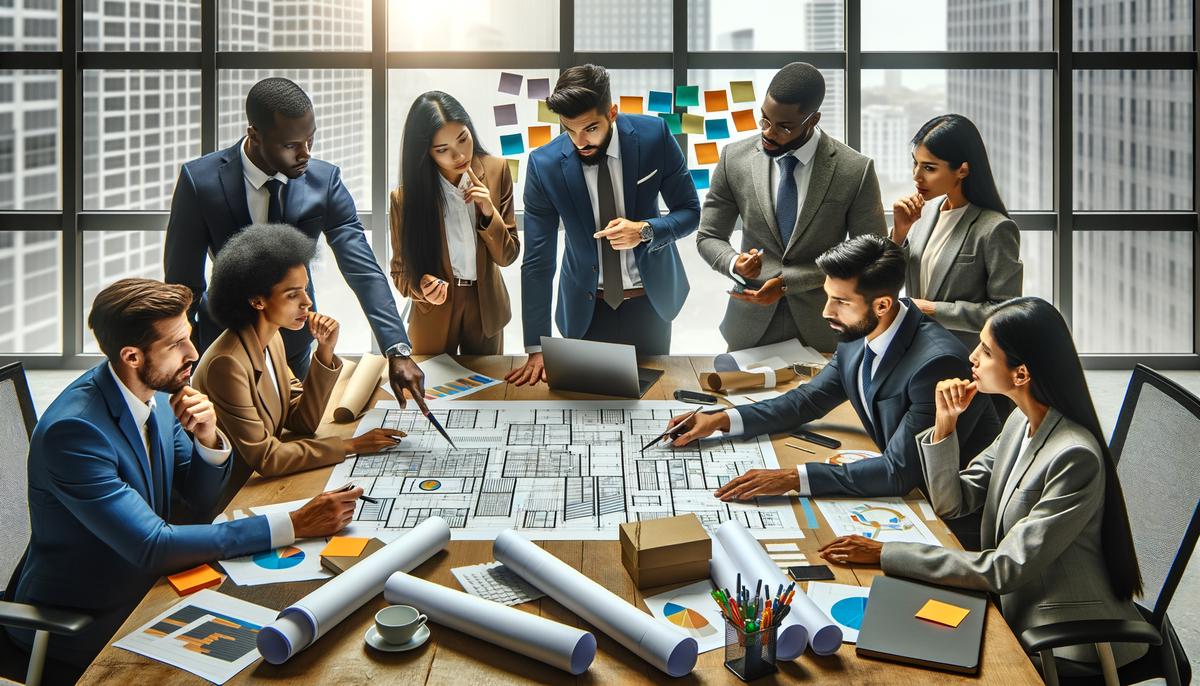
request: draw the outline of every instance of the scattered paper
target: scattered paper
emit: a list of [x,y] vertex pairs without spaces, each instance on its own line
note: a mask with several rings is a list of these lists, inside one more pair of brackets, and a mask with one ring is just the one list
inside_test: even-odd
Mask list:
[[560,124],[560,119],[558,115],[551,110],[545,100],[538,100],[538,110],[537,121],[539,122],[553,124]]
[[492,562],[478,565],[451,568],[452,573],[466,592],[478,597],[509,606],[525,603],[546,596],[541,592],[499,562]]
[[807,555],[800,553],[775,553],[769,555],[772,559],[778,562],[783,561],[792,563],[799,562],[803,562],[807,561]]
[[539,147],[550,142],[552,138],[551,131],[551,127],[546,125],[532,126],[528,127],[529,146],[531,149]]
[[727,111],[729,108],[727,94],[723,88],[719,90],[708,90],[704,92],[705,102],[705,110],[708,112]]
[[498,92],[507,93],[513,95],[520,95],[521,87],[523,80],[523,75],[506,72],[501,72],[498,88]]
[[705,135],[710,140],[726,139],[730,137],[727,120],[723,118],[721,119],[710,119],[705,121]]
[[508,166],[511,179],[514,185],[518,182],[519,179],[520,159],[507,159],[506,161]]
[[928,521],[937,521],[938,519],[936,513],[931,504],[921,499],[918,503],[922,518]]
[[694,184],[697,190],[702,190],[710,187],[710,172],[706,169],[692,169],[690,172]]
[[915,615],[918,618],[941,624],[956,629],[969,613],[969,609],[942,602],[931,598]]
[[497,126],[515,125],[518,121],[516,108],[515,104],[505,104],[493,106],[495,122]]
[[648,100],[648,111],[652,112],[667,113],[672,112],[672,96],[670,92],[656,91],[650,90]]
[[277,611],[206,589],[196,593],[114,643],[114,647],[121,648],[184,670],[216,684],[223,684],[261,657],[256,644],[259,630],[276,618]]
[[629,114],[641,114],[644,112],[643,103],[643,98],[639,96],[619,96],[619,112]]
[[699,106],[699,87],[694,85],[681,85],[676,87],[675,92],[675,104],[679,107]]
[[427,398],[435,399],[461,398],[483,389],[502,383],[502,381],[473,371],[464,367],[447,354],[442,354],[417,364],[424,374]]
[[512,155],[524,153],[524,147],[521,133],[502,135],[500,137],[502,155]]
[[[328,578],[332,576],[320,563],[320,555],[326,544],[325,538],[298,540],[292,545],[241,557],[220,561],[221,565],[232,581],[239,586],[250,586]],[[291,512],[307,504],[308,498],[251,508],[247,511],[235,510],[230,518],[220,514],[214,519],[214,523],[279,512]]]
[[680,114],[674,113],[667,114],[658,114],[667,124],[669,130],[672,135],[678,135],[683,134],[681,118]]
[[695,144],[695,153],[697,163],[703,165],[714,164],[718,162],[719,156],[716,143],[699,143]]
[[203,589],[219,585],[225,578],[208,564],[203,564],[199,566],[167,577],[170,584],[179,595],[188,595]]
[[733,111],[731,115],[734,123],[735,129],[739,132],[754,130],[759,129],[759,124],[755,117],[752,109]]
[[370,539],[362,537],[335,536],[331,539],[319,555],[329,557],[357,557],[361,555]]
[[770,390],[758,392],[734,395],[728,396],[735,405],[742,405],[751,404],[768,400],[781,396],[784,393],[777,391]]
[[784,542],[780,543],[768,543],[764,545],[768,553],[783,552],[798,552],[800,549],[798,544],[790,542]]
[[844,643],[856,643],[865,613],[870,590],[869,587],[862,587],[826,582],[813,581],[808,584],[807,594],[812,601],[841,627]]
[[941,544],[927,526],[901,498],[883,498],[870,500],[840,499],[815,499],[816,504],[837,536],[859,535],[883,542],[914,542],[940,546]]
[[681,113],[682,129],[683,133],[692,134],[704,134],[704,120],[703,116],[695,114]]
[[550,92],[549,78],[532,78],[527,81],[527,97],[530,99],[543,100],[549,96]]
[[669,625],[674,629],[696,639],[699,653],[724,648],[724,619],[717,604],[710,594],[714,586],[708,581],[701,581],[677,589],[643,599],[647,607],[658,621]]
[[824,366],[828,360],[819,352],[801,343],[796,338],[783,342],[721,354],[714,357],[714,368],[718,371],[746,370],[755,367],[764,366],[761,362],[777,357],[789,364],[811,364]]
[[752,102],[756,101],[753,81],[730,81],[730,91],[732,95],[732,101],[736,103],[748,102]]
[[875,451],[865,450],[839,450],[826,459],[826,463],[837,465],[846,465],[861,461],[880,457],[881,453]]

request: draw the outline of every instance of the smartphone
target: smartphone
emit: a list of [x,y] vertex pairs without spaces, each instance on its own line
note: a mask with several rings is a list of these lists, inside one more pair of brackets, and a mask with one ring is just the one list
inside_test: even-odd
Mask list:
[[800,566],[792,566],[788,568],[789,575],[796,581],[817,581],[834,580],[835,576],[829,567],[825,565],[804,565]]
[[734,282],[731,288],[728,292],[732,294],[737,293],[739,294],[745,292],[746,288],[744,284],[738,282]]
[[834,438],[805,430],[799,430],[789,433],[793,437],[831,449],[836,449],[841,447],[841,442]]
[[674,397],[676,401],[706,405],[713,405],[717,404],[717,399],[715,396],[695,391],[681,390],[674,391]]

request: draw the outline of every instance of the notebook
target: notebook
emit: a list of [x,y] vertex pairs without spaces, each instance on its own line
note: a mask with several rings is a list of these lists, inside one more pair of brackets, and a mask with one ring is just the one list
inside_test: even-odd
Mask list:
[[[978,672],[987,601],[986,594],[945,588],[892,577],[880,576],[873,581],[856,648],[857,655],[918,665],[938,669],[970,674]],[[931,599],[969,611],[955,628],[915,616]]]
[[382,548],[385,544],[377,538],[372,538],[367,543],[360,556],[321,556],[321,563],[324,568],[335,574],[340,574],[359,562],[365,559],[376,551]]

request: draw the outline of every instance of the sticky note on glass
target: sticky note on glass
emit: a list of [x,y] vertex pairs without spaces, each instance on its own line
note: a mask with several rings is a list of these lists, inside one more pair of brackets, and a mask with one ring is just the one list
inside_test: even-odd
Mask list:
[[732,96],[732,101],[736,103],[745,102],[753,102],[756,100],[753,83],[752,81],[730,81],[730,89]]
[[552,124],[559,124],[560,122],[559,116],[552,111],[548,106],[545,100],[538,100],[538,112],[537,121]]
[[698,106],[699,102],[699,87],[690,85],[682,85],[676,87],[675,94],[675,104],[680,107]]
[[969,613],[969,609],[931,599],[914,615],[918,618],[944,625],[956,629]]
[[705,165],[717,163],[719,156],[716,143],[709,143],[698,143],[694,145],[697,164]]
[[643,98],[639,96],[620,96],[619,101],[619,112],[629,114],[641,114],[644,112],[643,105]]
[[672,96],[670,92],[656,91],[649,91],[648,104],[648,111],[660,113],[668,113],[672,112]]
[[497,126],[515,125],[517,122],[517,113],[515,104],[507,104],[503,105],[498,105],[494,106],[494,112],[495,122]]
[[192,569],[168,576],[168,581],[179,595],[186,595],[207,588],[218,586],[225,578],[206,563]]
[[758,128],[758,123],[755,119],[753,109],[733,111],[731,114],[734,124],[736,130],[740,132],[752,130]]
[[523,81],[523,76],[519,74],[505,72],[501,72],[498,88],[499,92],[515,95],[519,95]]
[[549,78],[537,78],[527,80],[527,95],[529,99],[544,100],[550,95]]
[[509,170],[512,182],[515,185],[518,181],[520,164],[520,160],[516,159],[510,159],[506,160]]
[[705,121],[705,133],[707,138],[711,140],[726,139],[730,137],[727,119],[710,119]]
[[550,142],[551,138],[551,126],[532,126],[528,127],[528,137],[530,150]]
[[704,118],[700,115],[685,113],[681,114],[682,132],[690,134],[704,134]]
[[519,133],[500,136],[501,150],[501,155],[512,155],[519,154],[524,152],[524,148],[522,135]]
[[710,187],[710,173],[708,169],[692,169],[690,172],[693,182],[697,190],[706,189]]
[[357,557],[361,555],[369,540],[368,538],[335,536],[330,539],[326,547],[321,551],[320,555],[328,557]]
[[682,128],[682,124],[680,115],[676,113],[665,114],[661,113],[658,116],[662,118],[667,124],[669,130],[672,135],[679,135],[683,133]]
[[722,89],[720,90],[713,90],[705,91],[705,108],[707,112],[724,111],[726,112],[729,108],[726,90]]

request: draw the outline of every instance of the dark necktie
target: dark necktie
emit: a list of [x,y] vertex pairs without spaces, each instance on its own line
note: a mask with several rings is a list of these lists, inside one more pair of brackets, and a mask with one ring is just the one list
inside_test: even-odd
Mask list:
[[[605,238],[601,238],[602,273],[604,284],[604,300],[615,311],[623,301],[623,281],[621,273],[621,253],[612,247],[611,242]],[[607,156],[598,163],[598,178],[597,191],[599,210],[600,229],[606,227],[609,222],[617,217],[614,191]]]
[[272,178],[267,180],[265,184],[269,192],[269,198],[267,219],[267,223],[283,223],[282,189],[284,184],[277,179]]
[[151,478],[152,508],[165,518],[166,498],[164,490],[165,486],[165,481],[163,473],[163,457],[158,424],[153,411],[147,420],[148,455],[151,471]]
[[797,220],[798,200],[798,191],[794,173],[798,160],[794,155],[788,155],[779,159],[779,172],[781,176],[778,188],[776,202],[776,219],[784,248],[787,248]]
[[865,408],[867,402],[867,398],[870,397],[872,387],[873,365],[876,355],[873,349],[868,344],[865,348],[862,371],[863,375],[863,403]]

